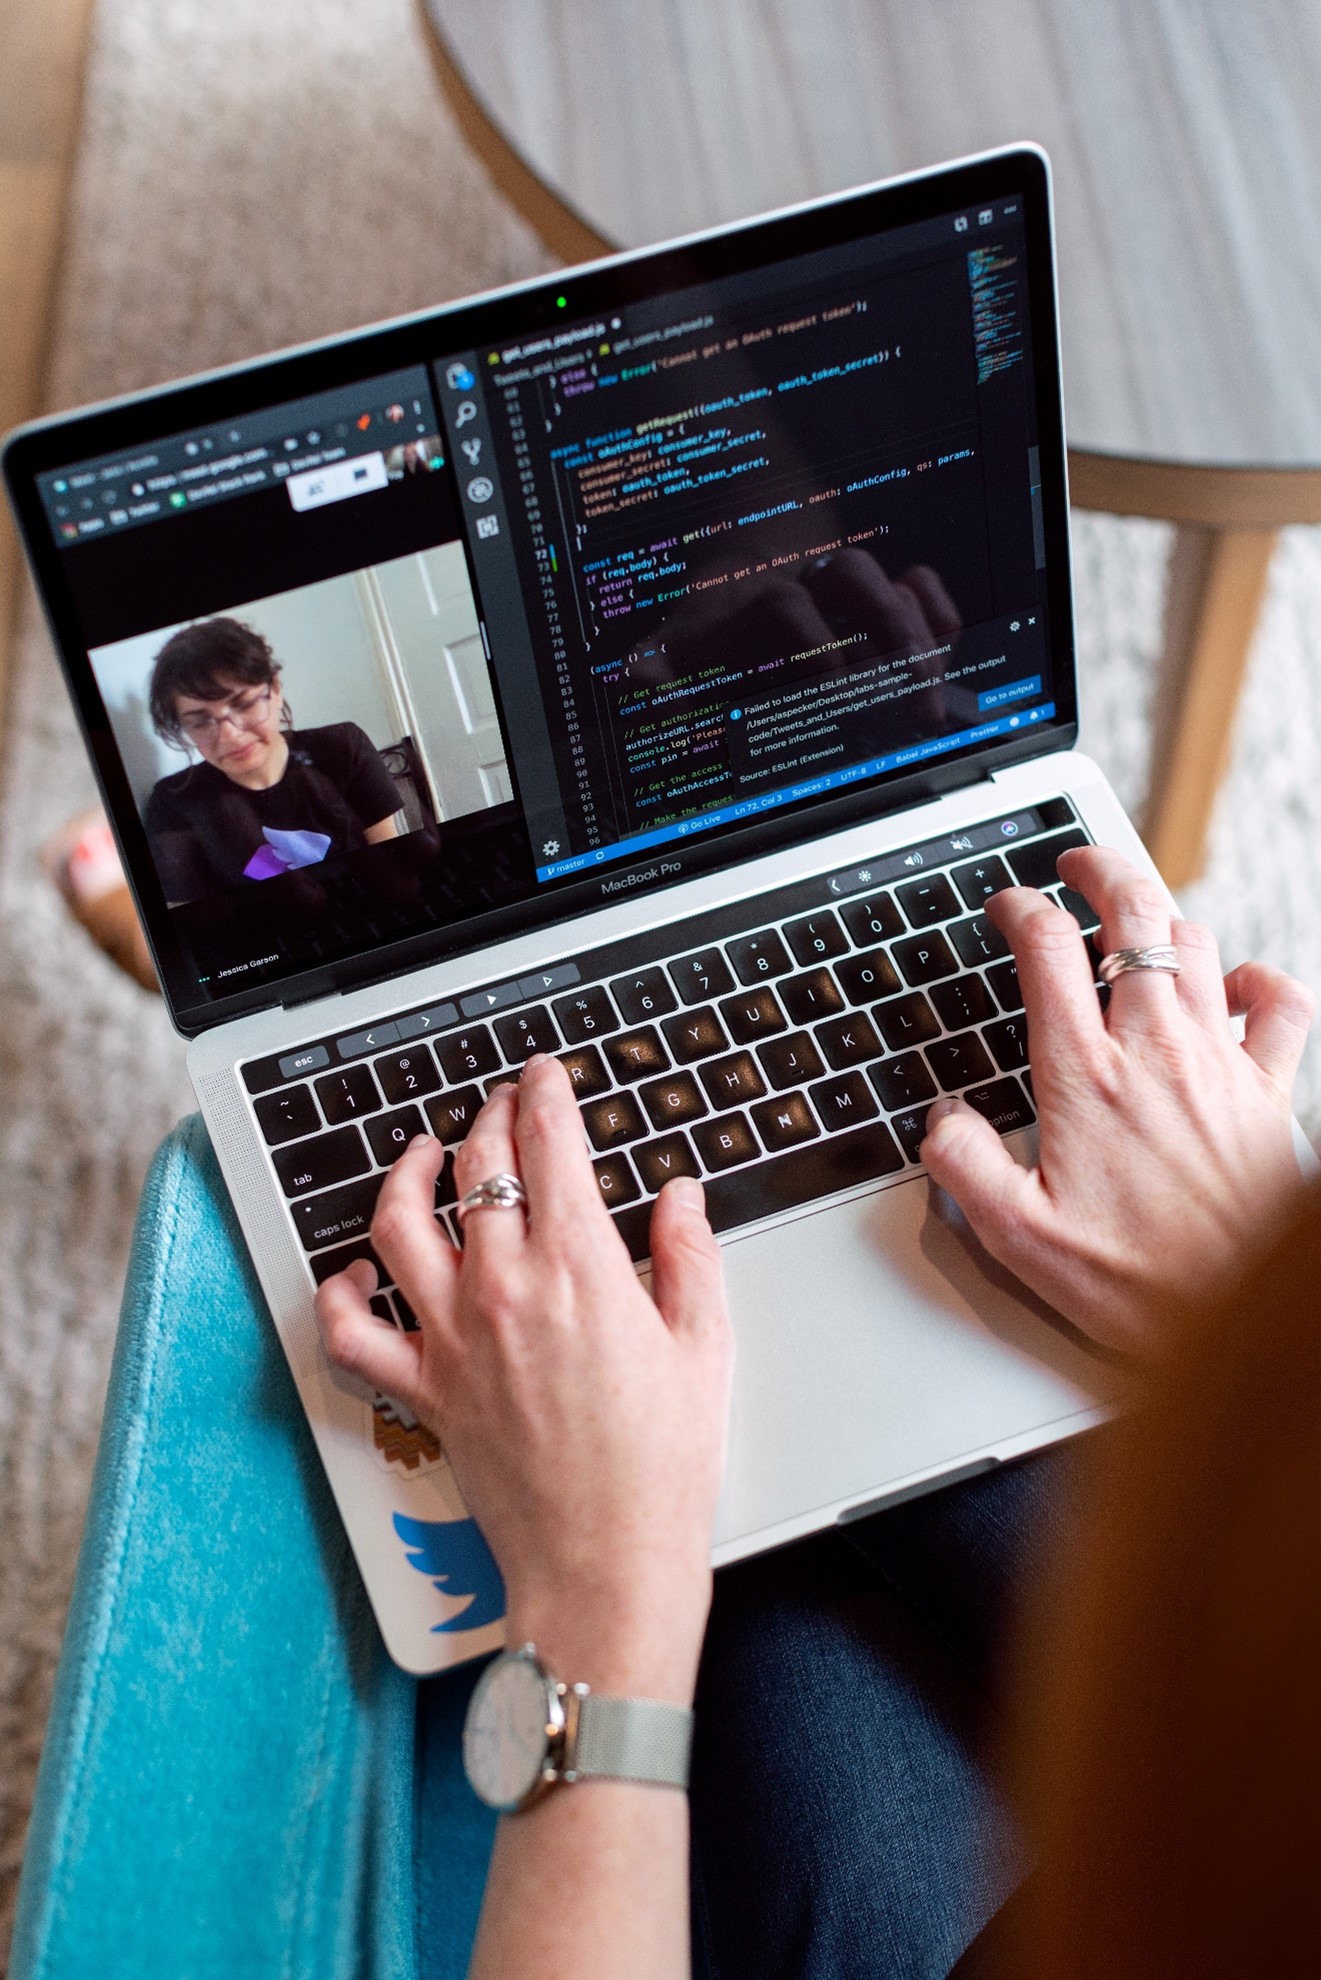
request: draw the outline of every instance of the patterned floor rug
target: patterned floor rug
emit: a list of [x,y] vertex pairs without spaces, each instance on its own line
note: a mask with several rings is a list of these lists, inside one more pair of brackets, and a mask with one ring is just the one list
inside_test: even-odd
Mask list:
[[[55,406],[112,393],[508,280],[548,265],[543,248],[491,188],[439,100],[409,0],[101,0],[95,27],[51,395]],[[72,717],[35,609],[24,613],[0,790],[0,1697],[0,1949],[5,1945],[26,1819],[88,1489],[131,1221],[150,1151],[190,1100],[181,1045],[159,1007],[93,951],[40,878],[36,850],[50,831],[93,794]],[[1321,534],[1292,531],[1278,556],[1208,873],[1186,904],[1218,929],[1228,962],[1255,953],[1321,981]],[[1130,801],[1144,789],[1152,658],[1158,643],[1167,535],[1159,526],[1080,516],[1076,526],[1086,742]],[[1299,1107],[1311,1132],[1321,1126],[1321,1055],[1307,1064]]]

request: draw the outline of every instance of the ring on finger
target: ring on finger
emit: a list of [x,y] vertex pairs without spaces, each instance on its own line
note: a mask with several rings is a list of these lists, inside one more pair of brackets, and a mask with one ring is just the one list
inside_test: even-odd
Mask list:
[[502,1172],[480,1182],[465,1193],[456,1206],[457,1219],[462,1224],[470,1212],[476,1209],[509,1209],[526,1207],[528,1199],[523,1183],[517,1176],[507,1172]]
[[1176,948],[1171,944],[1159,944],[1150,946],[1122,948],[1110,952],[1101,959],[1098,972],[1101,981],[1109,985],[1120,975],[1131,972],[1163,973],[1177,975],[1182,971]]

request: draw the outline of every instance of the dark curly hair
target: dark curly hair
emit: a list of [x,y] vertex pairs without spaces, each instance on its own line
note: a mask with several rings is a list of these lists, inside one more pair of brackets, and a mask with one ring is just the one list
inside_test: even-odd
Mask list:
[[[187,743],[177,715],[177,698],[181,695],[208,701],[224,701],[232,694],[235,681],[246,686],[274,686],[281,671],[268,641],[259,633],[235,619],[223,616],[191,624],[172,635],[155,658],[149,689],[149,709],[154,728],[164,741],[183,748]],[[282,726],[289,727],[287,707]]]

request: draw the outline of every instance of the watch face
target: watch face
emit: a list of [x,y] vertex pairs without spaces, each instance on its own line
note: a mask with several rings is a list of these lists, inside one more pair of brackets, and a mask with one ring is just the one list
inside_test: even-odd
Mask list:
[[552,1712],[559,1709],[551,1685],[531,1658],[520,1653],[501,1655],[486,1669],[473,1692],[463,1733],[463,1755],[468,1779],[479,1798],[489,1806],[508,1810],[518,1806],[537,1782],[548,1757],[548,1729]]

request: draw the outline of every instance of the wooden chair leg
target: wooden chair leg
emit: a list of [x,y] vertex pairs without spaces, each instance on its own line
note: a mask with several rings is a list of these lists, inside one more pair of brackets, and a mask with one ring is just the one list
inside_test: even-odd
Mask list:
[[1200,876],[1205,862],[1207,837],[1215,801],[1228,766],[1234,724],[1251,644],[1258,622],[1277,531],[1270,528],[1207,528],[1179,526],[1171,556],[1165,626],[1165,649],[1156,715],[1156,734],[1143,837],[1168,886],[1176,890]]

